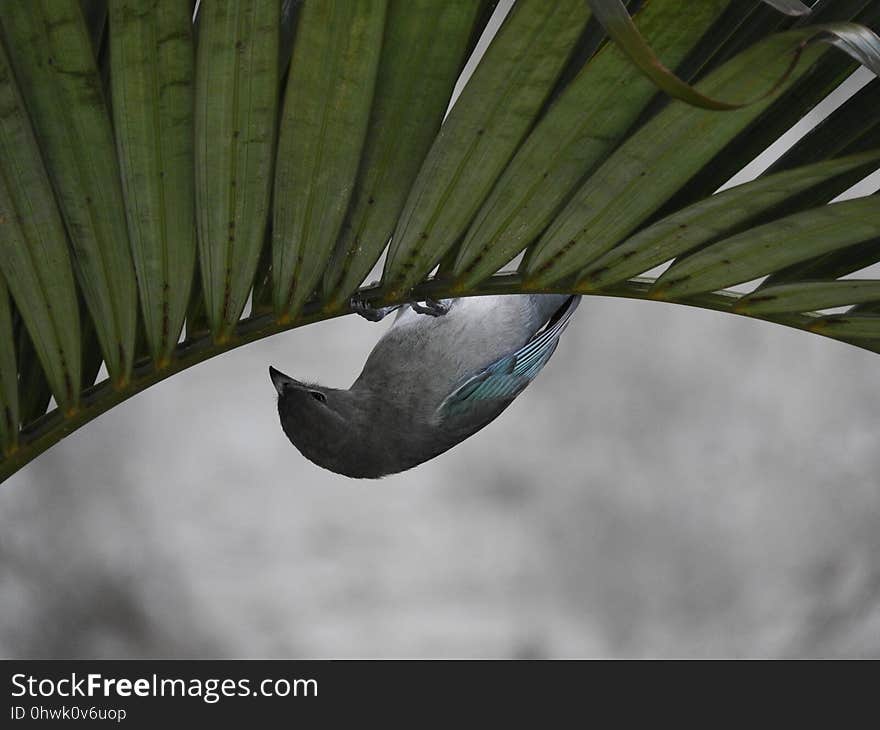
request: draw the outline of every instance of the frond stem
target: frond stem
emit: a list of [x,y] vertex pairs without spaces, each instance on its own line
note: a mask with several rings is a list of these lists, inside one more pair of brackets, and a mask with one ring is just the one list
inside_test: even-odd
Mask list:
[[[85,390],[77,410],[66,413],[57,408],[22,428],[18,447],[0,462],[0,483],[66,436],[93,420],[108,410],[161,381],[206,360],[255,341],[299,327],[351,313],[348,307],[326,309],[323,302],[310,302],[297,318],[282,323],[272,314],[259,314],[240,321],[231,335],[222,343],[216,343],[210,333],[182,341],[175,350],[174,356],[166,367],[157,369],[151,359],[143,358],[135,364],[131,379],[124,387],[115,388],[108,379]],[[650,292],[655,279],[638,277],[607,289],[593,290],[571,283],[563,283],[524,292],[522,278],[517,274],[498,274],[464,292],[459,292],[452,281],[441,279],[428,280],[417,286],[406,299],[389,299],[382,284],[360,290],[366,301],[375,306],[385,306],[410,301],[470,296],[535,293],[570,293],[658,301]],[[808,314],[760,316],[732,312],[731,307],[741,295],[735,292],[723,291],[693,296],[685,300],[662,300],[671,303],[748,316],[803,330],[820,315]],[[880,344],[842,340],[880,352]]]

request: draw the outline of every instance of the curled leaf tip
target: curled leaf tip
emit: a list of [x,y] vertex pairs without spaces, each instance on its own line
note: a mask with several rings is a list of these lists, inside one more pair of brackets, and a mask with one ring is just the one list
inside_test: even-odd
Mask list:
[[626,55],[657,87],[671,96],[698,107],[715,110],[732,110],[741,106],[708,97],[681,79],[662,63],[635,25],[626,8],[620,0],[588,0],[591,9],[596,18],[609,35]]
[[[798,59],[796,55],[791,66],[771,89],[758,97],[742,103],[732,103],[710,97],[680,78],[661,61],[639,31],[621,0],[588,0],[592,12],[611,38],[626,55],[658,88],[674,98],[700,108],[719,111],[736,110],[762,100],[776,92],[789,77]],[[871,29],[857,23],[847,22],[836,22],[811,26],[815,34],[803,42],[804,46],[816,42],[825,42],[842,50],[874,73],[880,76],[880,38]],[[802,16],[811,13],[810,8],[801,2],[790,0],[763,0],[778,10],[790,15]]]
[[880,38],[874,31],[867,27],[854,22],[837,22],[814,26],[818,33],[810,42],[822,42],[830,44],[846,53],[875,74],[880,76]]

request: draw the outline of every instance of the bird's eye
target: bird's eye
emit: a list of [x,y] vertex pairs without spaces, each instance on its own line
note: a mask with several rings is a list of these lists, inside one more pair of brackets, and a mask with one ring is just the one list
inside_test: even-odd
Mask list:
[[322,393],[318,391],[310,391],[310,395],[316,400],[322,403],[326,402],[326,396]]

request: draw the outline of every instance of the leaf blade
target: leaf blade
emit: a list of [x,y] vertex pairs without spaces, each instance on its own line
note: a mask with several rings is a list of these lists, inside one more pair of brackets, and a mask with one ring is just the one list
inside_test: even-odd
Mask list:
[[183,324],[195,260],[193,157],[193,78],[194,68],[191,15],[188,4],[174,0],[121,0],[110,5],[111,74],[115,128],[131,246],[147,340],[154,361],[164,367],[170,359]]
[[299,19],[282,115],[275,174],[273,227],[272,233],[274,305],[277,316],[284,318],[295,318],[320,281],[340,231],[354,185],[368,123],[384,28],[387,3],[383,0],[353,3],[343,1],[306,4]]
[[410,3],[390,2],[373,106],[360,172],[352,195],[351,208],[347,216],[330,266],[324,280],[324,292],[330,307],[341,306],[357,288],[379,258],[390,238],[411,186],[439,128],[451,94],[468,52],[471,38],[485,14],[481,4],[465,0],[438,4],[430,0],[418,0]]
[[815,258],[793,264],[770,275],[760,286],[767,286],[813,279],[833,279],[853,273],[880,261],[880,236]]
[[679,298],[702,292],[712,291],[749,281],[777,270],[785,266],[876,237],[880,234],[880,207],[874,199],[864,198],[819,207],[789,216],[741,233],[714,244],[673,265],[658,280],[653,290],[658,298],[671,297]]
[[195,131],[195,182],[199,262],[207,314],[215,340],[221,342],[227,340],[247,301],[257,265],[269,211],[278,98],[280,3],[276,0],[244,0],[238,3],[208,3],[201,5],[196,56]]
[[880,315],[870,314],[846,314],[842,315],[832,315],[815,320],[808,329],[813,332],[841,339],[850,338],[865,340],[872,340],[880,338]]
[[24,104],[13,77],[4,48],[0,43],[0,147],[0,271],[7,281],[18,311],[31,335],[57,402],[66,410],[75,407],[79,399],[80,361],[80,326],[74,277],[68,250],[66,233]]
[[768,314],[792,312],[806,312],[848,305],[852,305],[880,301],[880,280],[870,280],[848,279],[825,282],[805,282],[765,287],[740,299],[733,307],[734,312],[746,314]]
[[642,230],[587,265],[578,275],[578,281],[601,289],[642,273],[675,257],[693,250],[766,212],[774,209],[802,192],[856,170],[866,170],[876,165],[880,159],[880,153],[876,151],[848,158],[817,163],[774,175],[763,176],[753,181],[721,192],[672,214]]
[[514,6],[442,127],[418,174],[392,237],[383,279],[393,293],[407,291],[432,269],[461,236],[537,116],[589,16],[585,3],[570,0],[554,3],[549,13],[546,4],[535,0],[523,0]]
[[130,253],[112,128],[99,72],[96,66],[89,33],[77,2],[70,0],[46,1],[31,3],[28,12],[5,13],[0,20],[9,56],[34,125],[34,129],[73,247],[75,270],[97,333],[108,369],[116,387],[122,387],[128,381],[134,357],[134,339],[137,311],[137,289]]
[[[582,261],[604,254],[633,231],[682,187],[690,177],[765,109],[772,101],[768,99],[737,110],[721,113],[695,108],[676,100],[642,127],[612,154],[581,187],[530,250],[523,267],[527,287],[539,287],[577,272]],[[776,35],[740,54],[707,77],[700,85],[708,93],[723,91],[730,95],[752,97],[755,90],[774,85],[781,67],[790,66],[793,56],[806,55],[793,72],[789,83],[805,72],[822,51],[813,46],[802,50],[802,43],[813,31],[801,30]]]
[[746,102],[732,103],[713,98],[701,92],[695,87],[683,81],[664,64],[633,22],[632,18],[621,0],[587,0],[594,14],[613,40],[626,56],[656,87],[669,95],[699,108],[717,110],[730,110],[740,108]]
[[[636,27],[622,0],[588,0],[593,12],[619,47],[623,49],[630,61],[660,89],[672,97],[702,109],[721,111],[729,111],[743,107],[773,93],[775,86],[762,95],[748,101],[732,102],[722,100],[701,92],[698,88],[687,83],[666,67]],[[842,22],[815,26],[816,35],[810,39],[828,43],[842,50],[875,73],[880,75],[880,39],[869,28],[852,23]],[[803,15],[809,10],[800,3],[786,2],[778,0],[763,0],[768,4],[790,15]],[[778,79],[777,86],[784,82],[791,70],[790,68]]]
[[[580,181],[600,163],[622,139],[656,92],[654,85],[629,63],[617,47],[609,42],[580,71],[532,132],[504,171],[467,231],[452,271],[463,288],[473,285],[499,269],[537,238]],[[677,2],[654,2],[647,5],[635,18],[639,31],[650,37],[654,46],[670,64],[678,64],[695,45],[728,3],[723,0],[685,9]]]

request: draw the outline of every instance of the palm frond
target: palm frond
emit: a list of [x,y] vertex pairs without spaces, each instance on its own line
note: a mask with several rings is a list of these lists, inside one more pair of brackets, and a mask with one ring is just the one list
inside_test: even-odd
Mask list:
[[[877,69],[880,0],[820,0],[808,13],[802,2],[651,0],[630,17],[621,2],[517,0],[448,113],[452,91],[494,4],[486,0],[250,0],[202,4],[193,24],[191,4],[172,0],[8,0],[0,21],[0,474],[3,479],[75,429],[156,382],[247,342],[349,312],[348,299],[357,291],[375,306],[417,299],[529,292],[561,292],[667,301],[776,322],[880,352],[880,282],[857,273],[880,261],[880,197],[846,192],[880,168],[880,85],[871,79],[750,179],[733,178],[819,105],[849,89],[848,79],[861,64]],[[381,282],[364,287],[364,280],[387,249]],[[102,362],[109,378],[94,383]],[[517,272],[505,270],[522,255]]]

